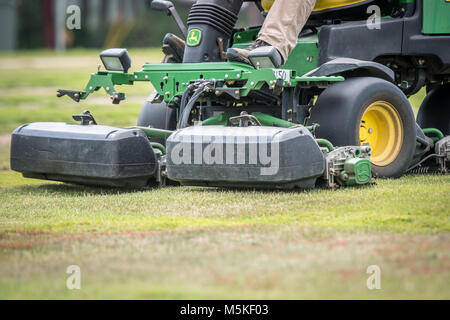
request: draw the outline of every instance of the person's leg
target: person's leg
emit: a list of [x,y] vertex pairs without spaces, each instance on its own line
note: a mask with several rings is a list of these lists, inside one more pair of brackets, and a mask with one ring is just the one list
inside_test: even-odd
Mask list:
[[267,16],[259,34],[258,38],[248,49],[240,49],[230,48],[227,52],[227,56],[230,61],[236,61],[251,64],[248,60],[248,53],[254,49],[263,46],[273,46],[278,50],[285,63],[290,53],[297,43],[298,36],[309,17],[314,7],[317,0],[275,0],[275,1]]
[[258,39],[262,40],[278,49],[283,58],[284,61],[286,61],[290,53],[296,45],[298,36],[308,19],[315,5],[317,0],[275,0],[275,1],[271,8],[259,33]]

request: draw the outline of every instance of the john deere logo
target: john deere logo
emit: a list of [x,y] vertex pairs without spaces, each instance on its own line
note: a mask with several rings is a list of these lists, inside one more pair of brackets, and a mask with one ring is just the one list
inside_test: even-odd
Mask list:
[[201,41],[202,31],[199,29],[191,29],[188,34],[187,39],[187,45],[190,46],[195,46],[199,45]]

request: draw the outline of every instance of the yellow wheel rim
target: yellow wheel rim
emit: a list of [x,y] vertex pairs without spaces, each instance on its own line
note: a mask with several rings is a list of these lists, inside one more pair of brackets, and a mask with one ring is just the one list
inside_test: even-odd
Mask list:
[[403,126],[399,115],[395,108],[390,103],[383,101],[376,101],[367,108],[361,120],[360,133],[360,144],[369,143],[372,150],[371,155],[371,162],[377,166],[386,166],[392,163],[397,157],[401,149],[403,140]]

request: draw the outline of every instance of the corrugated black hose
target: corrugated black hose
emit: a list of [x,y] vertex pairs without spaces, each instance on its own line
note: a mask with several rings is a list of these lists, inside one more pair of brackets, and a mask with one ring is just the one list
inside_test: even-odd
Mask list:
[[185,107],[187,103],[189,96],[194,89],[195,89],[196,85],[194,84],[190,84],[186,89],[183,94],[181,99],[180,106],[180,119]]
[[[178,124],[178,128],[181,129],[187,127],[188,125],[189,118],[193,108],[198,99],[203,93],[204,92],[209,89],[208,84],[209,86],[210,82],[204,82],[199,85],[196,91],[189,100],[190,101],[186,104],[186,100],[188,99],[188,95],[186,95],[186,99],[183,103],[183,98],[180,106],[181,111],[180,114],[180,118]],[[184,97],[187,90],[183,94],[183,96]]]

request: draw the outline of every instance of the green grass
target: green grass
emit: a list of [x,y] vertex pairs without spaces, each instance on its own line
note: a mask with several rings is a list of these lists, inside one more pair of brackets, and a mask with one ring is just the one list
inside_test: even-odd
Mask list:
[[[447,252],[450,238],[449,206],[450,178],[437,176],[411,176],[392,181],[383,179],[375,186],[361,189],[321,190],[286,192],[241,191],[210,188],[179,187],[139,191],[90,188],[24,179],[17,173],[3,172],[0,176],[0,276],[0,298],[267,298],[449,298],[450,264]],[[65,268],[74,263],[82,268],[82,290],[74,292],[65,288]],[[383,271],[382,290],[374,292],[365,288],[366,268],[373,264],[379,265]]]
[[[151,85],[142,83],[132,86],[124,86],[120,88],[129,98],[126,104],[116,106],[112,105],[110,100],[102,91],[93,95],[92,99],[77,104],[66,97],[59,99],[55,98],[57,89],[84,89],[91,73],[96,71],[99,61],[97,51],[87,50],[89,51],[76,50],[65,54],[37,51],[37,53],[19,53],[15,55],[0,55],[0,134],[10,133],[14,129],[24,123],[40,121],[59,121],[70,122],[72,114],[81,112],[87,109],[91,111],[102,124],[121,126],[128,126],[135,125],[137,117],[144,100],[153,90]],[[129,50],[133,57],[133,68],[138,69],[145,61],[158,62],[163,58],[160,52],[153,50]]]
[[[407,177],[397,180],[380,180],[377,186],[361,188],[347,188],[332,192],[328,190],[316,190],[300,192],[285,191],[273,192],[249,191],[203,188],[172,187],[145,191],[91,188],[29,180],[23,180],[17,173],[5,172],[0,174],[3,187],[0,191],[3,202],[1,206],[0,231],[15,229],[30,231],[36,230],[48,232],[107,232],[159,230],[173,230],[191,228],[231,227],[245,225],[293,225],[368,231],[373,232],[394,232],[410,234],[450,232],[450,222],[447,218],[450,201],[446,196],[450,190],[450,178],[437,176],[417,176]],[[433,201],[412,201],[408,195],[415,192],[419,199],[429,199]],[[28,219],[23,219],[25,211]]]
[[[114,107],[105,95],[98,93],[85,102],[77,104],[65,98],[56,100],[55,93],[58,88],[75,89],[84,87],[89,73],[96,70],[98,50],[74,50],[62,54],[48,51],[20,52],[16,54],[0,54],[0,200],[0,299],[33,298],[49,299],[142,298],[171,299],[186,298],[272,298],[385,299],[450,298],[450,261],[449,256],[450,234],[450,178],[446,176],[406,176],[397,180],[378,180],[377,185],[363,188],[280,192],[183,187],[147,190],[124,190],[91,188],[22,178],[20,174],[9,171],[9,133],[23,123],[39,121],[71,121],[71,115],[89,109],[100,123],[118,126],[134,126],[143,100],[152,89],[147,86],[122,87],[128,96],[128,102]],[[66,267],[73,264],[80,265],[82,274],[82,290],[69,291],[66,287]],[[366,288],[367,266],[380,265],[382,272],[382,289],[371,291]],[[131,50],[135,69],[145,61],[158,62],[162,57],[156,50]],[[424,95],[423,91],[411,99],[416,111]]]

